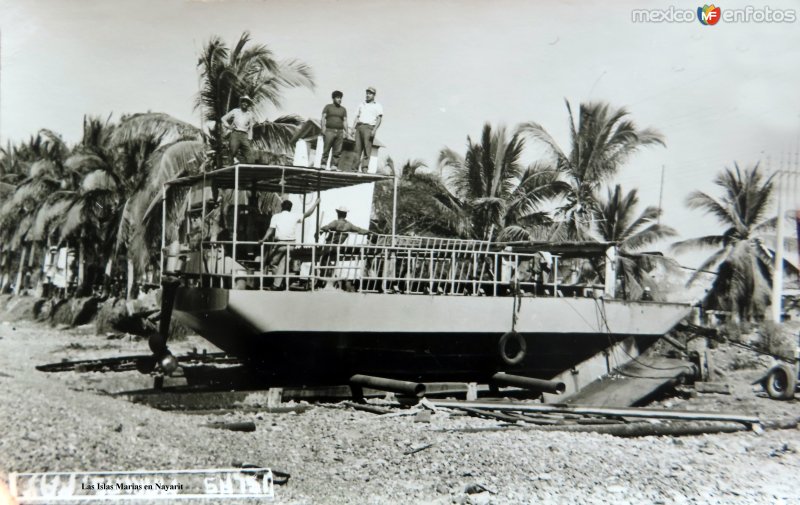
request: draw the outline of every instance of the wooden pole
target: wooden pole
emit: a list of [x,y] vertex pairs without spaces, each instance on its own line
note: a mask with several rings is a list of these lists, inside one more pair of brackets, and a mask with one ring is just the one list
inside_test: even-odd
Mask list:
[[776,240],[771,298],[771,313],[773,322],[777,323],[781,323],[782,305],[783,275],[784,224],[783,179],[785,175],[784,158],[782,154],[781,163],[781,168],[778,170],[776,179],[777,205],[777,225]]
[[26,261],[27,248],[24,243],[21,246],[22,250],[16,281],[14,288],[14,295],[20,295],[21,286],[23,279],[23,273]]
[[449,408],[455,408],[466,407],[476,409],[486,409],[500,411],[511,411],[549,413],[567,413],[585,415],[594,415],[620,417],[630,417],[658,419],[676,419],[700,421],[726,421],[750,424],[756,424],[760,422],[759,417],[713,412],[700,412],[626,407],[614,408],[567,406],[558,406],[538,404],[527,404],[504,402],[468,402],[452,400],[429,401],[434,407]]
[[393,179],[393,196],[392,219],[392,246],[396,245],[396,228],[397,208],[398,186],[398,178],[396,172]]
[[662,202],[663,204],[663,189],[664,185],[665,165],[662,165],[661,174],[660,190],[659,197],[659,205],[658,207],[659,211],[657,220],[657,224],[661,225],[660,224],[661,219],[661,215],[663,211]]

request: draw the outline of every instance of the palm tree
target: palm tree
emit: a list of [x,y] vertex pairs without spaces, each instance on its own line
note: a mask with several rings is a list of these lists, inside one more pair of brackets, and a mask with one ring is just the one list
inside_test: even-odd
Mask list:
[[[400,169],[401,176],[397,179],[397,232],[401,235],[413,234],[446,237],[468,237],[470,230],[468,217],[460,203],[449,191],[438,175],[417,171],[427,166],[421,159],[407,160]],[[392,229],[393,182],[385,181],[376,184],[373,202],[372,228],[378,232],[388,234]],[[392,159],[388,158],[386,164],[388,171],[395,174],[395,167]]]
[[[0,147],[0,183],[7,185],[13,185],[21,181],[25,178],[27,167],[20,153],[20,148],[8,142],[5,148]],[[3,186],[7,189],[9,187]]]
[[597,206],[598,214],[597,230],[602,240],[617,243],[621,252],[628,253],[634,253],[661,240],[678,234],[673,228],[657,223],[661,212],[660,208],[653,206],[648,206],[637,218],[636,210],[639,200],[636,188],[625,194],[618,183],[613,190],[609,188],[606,199],[600,199]]
[[636,299],[644,281],[643,272],[649,262],[647,260],[656,256],[647,258],[636,254],[643,248],[666,238],[678,235],[674,229],[657,222],[662,211],[656,206],[648,206],[638,217],[636,208],[639,202],[636,188],[625,194],[620,185],[616,185],[613,190],[608,189],[607,198],[597,200],[597,232],[601,241],[617,243],[619,254],[619,269],[623,276],[626,291]]
[[12,252],[8,246],[14,223],[8,220],[12,217],[6,205],[10,207],[10,203],[16,190],[17,184],[25,179],[29,168],[28,164],[20,153],[21,148],[8,142],[5,148],[0,148],[0,202],[5,202],[0,207],[0,293],[10,284],[10,272]]
[[0,208],[0,237],[7,248],[5,261],[6,265],[3,277],[8,278],[11,254],[17,252],[17,291],[21,286],[24,267],[33,265],[36,259],[35,238],[33,234],[34,217],[48,197],[56,192],[77,185],[79,176],[64,163],[69,149],[58,134],[44,128],[35,136],[15,150],[27,176],[16,185],[12,198],[6,200]]
[[581,103],[578,118],[574,118],[571,106],[567,100],[566,105],[569,117],[570,133],[569,152],[562,150],[551,135],[538,123],[530,122],[520,125],[519,132],[541,142],[551,152],[553,160],[546,165],[562,174],[568,186],[563,195],[564,202],[555,213],[558,221],[551,238],[566,240],[591,240],[591,224],[597,216],[597,193],[600,187],[611,178],[631,155],[643,147],[656,144],[664,146],[662,135],[651,129],[639,129],[626,117],[630,114],[623,108],[615,109],[604,103]]
[[132,238],[131,225],[135,217],[131,212],[130,200],[147,186],[149,176],[147,165],[157,150],[181,140],[199,141],[202,136],[197,128],[160,113],[146,113],[123,117],[118,125],[96,118],[84,117],[83,139],[66,160],[64,165],[82,178],[76,186],[62,189],[49,195],[36,217],[35,224],[36,238],[49,240],[56,230],[59,242],[69,241],[77,245],[79,290],[88,290],[94,278],[84,278],[85,268],[89,267],[96,274],[105,269],[104,285],[107,290],[119,250],[128,254],[128,286],[134,281],[136,253],[140,244]]
[[[117,154],[116,168],[119,191],[123,196],[116,201],[110,218],[114,226],[107,242],[109,265],[113,264],[115,257],[121,252],[126,254],[128,275],[128,295],[130,295],[136,272],[142,272],[153,262],[160,245],[155,239],[158,234],[153,228],[150,215],[145,214],[151,202],[160,195],[163,182],[167,179],[200,172],[205,150],[201,131],[193,126],[161,113],[144,113],[123,118],[114,130],[111,140],[112,145]],[[164,166],[170,166],[169,174],[164,173]],[[154,215],[160,217],[160,212]]]
[[503,240],[529,239],[536,235],[535,231],[549,224],[549,215],[539,211],[539,205],[544,201],[553,197],[565,188],[557,179],[557,172],[536,163],[524,168],[520,160],[525,141],[516,133],[509,139],[504,126],[493,131],[491,125],[487,123],[483,128],[479,142],[474,142],[468,136],[466,154],[462,156],[448,147],[440,151],[438,163],[441,169],[448,168],[451,173],[449,180],[462,205],[470,211],[473,238],[491,240],[495,230],[499,231],[498,236]]
[[[280,107],[284,89],[299,87],[314,88],[312,71],[307,65],[297,60],[278,60],[267,46],[260,44],[250,44],[250,33],[244,32],[232,50],[217,36],[212,37],[204,47],[198,62],[202,80],[201,89],[196,100],[196,108],[201,109],[204,118],[212,125],[208,131],[210,146],[215,153],[215,166],[221,166],[224,143],[221,119],[245,94],[252,99],[257,113],[267,104]],[[260,123],[254,132],[254,140],[257,147],[278,152],[291,150],[290,140],[300,120],[294,116],[282,116],[272,122]]]
[[707,306],[734,312],[741,320],[749,320],[762,314],[769,301],[769,294],[772,277],[772,252],[764,245],[763,234],[775,227],[775,219],[767,218],[774,187],[773,176],[765,177],[757,164],[743,171],[735,162],[733,169],[727,168],[716,177],[714,183],[722,189],[722,197],[715,198],[703,192],[695,191],[686,199],[690,208],[699,209],[715,216],[725,229],[722,233],[684,240],[673,245],[675,251],[712,247],[716,249],[703,263],[691,277],[689,283],[694,282],[702,271],[717,268],[717,276],[706,299]]

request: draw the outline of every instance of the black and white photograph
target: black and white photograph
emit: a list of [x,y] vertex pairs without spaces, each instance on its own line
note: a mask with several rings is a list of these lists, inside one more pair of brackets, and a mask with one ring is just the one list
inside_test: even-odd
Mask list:
[[438,0],[0,0],[0,505],[80,503],[349,505],[688,504],[791,505],[800,496],[800,1],[751,2]]

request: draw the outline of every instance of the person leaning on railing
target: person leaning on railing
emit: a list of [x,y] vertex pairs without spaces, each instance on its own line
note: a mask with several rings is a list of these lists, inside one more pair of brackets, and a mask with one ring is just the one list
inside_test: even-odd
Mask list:
[[[340,206],[336,209],[337,215],[337,219],[319,229],[328,234],[326,241],[329,244],[342,244],[346,239],[348,233],[356,233],[366,235],[372,235],[373,233],[366,229],[357,226],[347,220],[348,207]],[[319,263],[322,268],[323,275],[330,275],[330,268],[325,268],[333,263],[333,248],[329,247],[324,249]],[[320,285],[326,284],[322,280]]]
[[344,206],[340,206],[336,209],[337,215],[337,219],[326,225],[321,228],[321,231],[326,232],[335,232],[344,233],[351,232],[368,235],[372,233],[368,230],[357,226],[348,221],[347,218],[348,208]]
[[296,242],[296,233],[297,225],[310,216],[319,204],[318,198],[303,215],[292,211],[293,203],[285,199],[281,204],[281,211],[271,218],[268,230],[260,242],[268,242],[273,240],[277,242],[266,257],[264,264],[270,269],[274,270],[276,275],[273,280],[273,289],[279,289],[282,281],[281,275],[285,275],[287,271],[287,264],[286,260],[288,244]]

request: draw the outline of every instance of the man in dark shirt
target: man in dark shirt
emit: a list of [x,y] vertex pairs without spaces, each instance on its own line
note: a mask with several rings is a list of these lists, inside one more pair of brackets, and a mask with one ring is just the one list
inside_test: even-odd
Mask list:
[[344,137],[348,135],[347,126],[347,111],[341,104],[343,96],[341,91],[335,90],[332,94],[333,103],[326,105],[322,112],[321,127],[321,131],[324,141],[322,161],[324,167],[327,163],[331,147],[333,147],[332,169],[338,170],[338,165],[342,150]]
[[[349,232],[367,235],[372,234],[369,230],[361,228],[353,224],[346,219],[349,210],[346,206],[341,206],[336,209],[337,215],[337,219],[319,229],[328,233],[327,240],[327,244],[343,244],[345,241]],[[320,270],[324,276],[332,276],[343,275],[348,272],[347,267],[343,268],[339,267],[332,267],[338,257],[338,249],[331,246],[324,249],[320,261]],[[341,279],[340,287],[348,291],[353,291],[353,281],[350,279]],[[323,281],[319,283],[319,287],[323,287],[327,283]]]
[[349,222],[346,217],[349,210],[346,206],[341,206],[336,209],[337,215],[337,219],[322,227],[321,230],[325,232],[333,232],[342,233],[353,232],[361,234],[371,234],[369,230],[361,228]]

